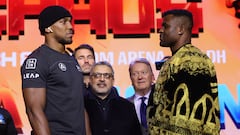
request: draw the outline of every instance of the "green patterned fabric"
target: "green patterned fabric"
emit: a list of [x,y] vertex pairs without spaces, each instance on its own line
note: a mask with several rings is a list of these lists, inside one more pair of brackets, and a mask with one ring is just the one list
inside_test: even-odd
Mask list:
[[192,44],[187,44],[182,47],[169,59],[165,62],[159,72],[159,75],[155,85],[155,90],[153,96],[153,104],[149,106],[147,112],[148,117],[149,131],[151,135],[218,135],[220,132],[219,108],[218,97],[217,81],[216,72],[213,64],[206,54],[202,53],[199,49],[191,45]]

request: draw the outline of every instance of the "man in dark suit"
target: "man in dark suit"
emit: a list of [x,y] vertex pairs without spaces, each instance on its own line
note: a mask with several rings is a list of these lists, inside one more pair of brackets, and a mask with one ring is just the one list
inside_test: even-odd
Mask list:
[[146,116],[146,107],[152,100],[152,92],[154,89],[154,85],[153,83],[155,79],[154,80],[154,75],[150,64],[148,60],[144,58],[140,58],[131,62],[129,66],[129,72],[131,81],[134,88],[135,94],[127,99],[135,105],[135,109],[140,123],[141,123],[142,127],[142,131],[143,135],[147,135],[148,134]]
[[85,106],[89,116],[90,124],[92,135],[142,135],[141,130],[140,124],[137,117],[135,110],[134,105],[127,100],[119,96],[116,92],[116,90],[113,86],[114,82],[114,72],[112,67],[107,61],[101,61],[94,64],[90,72],[90,86],[91,90],[87,94],[85,97]]

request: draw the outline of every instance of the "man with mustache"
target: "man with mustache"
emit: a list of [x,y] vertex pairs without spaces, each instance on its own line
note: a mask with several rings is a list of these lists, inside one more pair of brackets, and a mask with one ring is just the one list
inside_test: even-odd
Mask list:
[[85,135],[84,101],[83,98],[83,77],[82,72],[75,58],[69,55],[65,50],[65,45],[72,43],[73,29],[71,21],[72,21],[72,16],[68,10],[60,6],[48,6],[39,14],[39,28],[42,36],[44,36],[45,40],[44,44],[32,52],[25,60],[21,68],[23,95],[26,107],[26,112],[33,130],[33,134],[40,135]]
[[141,135],[141,130],[139,122],[136,114],[134,105],[126,99],[119,96],[115,91],[113,86],[114,82],[114,71],[112,67],[107,61],[101,61],[94,64],[90,72],[90,82],[91,90],[85,97],[85,107],[88,113],[89,117],[91,130],[93,135]]

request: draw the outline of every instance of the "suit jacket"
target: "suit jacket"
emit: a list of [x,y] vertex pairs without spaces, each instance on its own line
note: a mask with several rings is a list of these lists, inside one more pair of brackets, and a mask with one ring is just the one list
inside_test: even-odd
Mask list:
[[90,91],[85,97],[85,107],[88,113],[90,122],[91,132],[92,130],[92,135],[142,135],[141,131],[141,127],[136,114],[134,105],[127,100],[119,96],[116,92],[113,87],[110,93],[107,98],[103,100],[99,98]]
[[[148,103],[147,106],[148,106],[153,103],[153,92],[155,88],[155,87],[154,83],[151,87],[151,91],[148,99]],[[143,135],[148,135],[149,133],[148,134],[148,129],[147,129],[142,126],[141,125],[141,130]],[[135,94],[130,97],[126,99],[128,100],[132,103],[134,104],[134,100]],[[142,122],[140,121],[139,121],[140,123]]]

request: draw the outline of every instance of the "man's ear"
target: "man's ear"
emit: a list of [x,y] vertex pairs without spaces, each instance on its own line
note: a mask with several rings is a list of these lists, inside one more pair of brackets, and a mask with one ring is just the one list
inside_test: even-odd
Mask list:
[[178,31],[178,35],[182,35],[184,31],[184,25],[180,25]]

